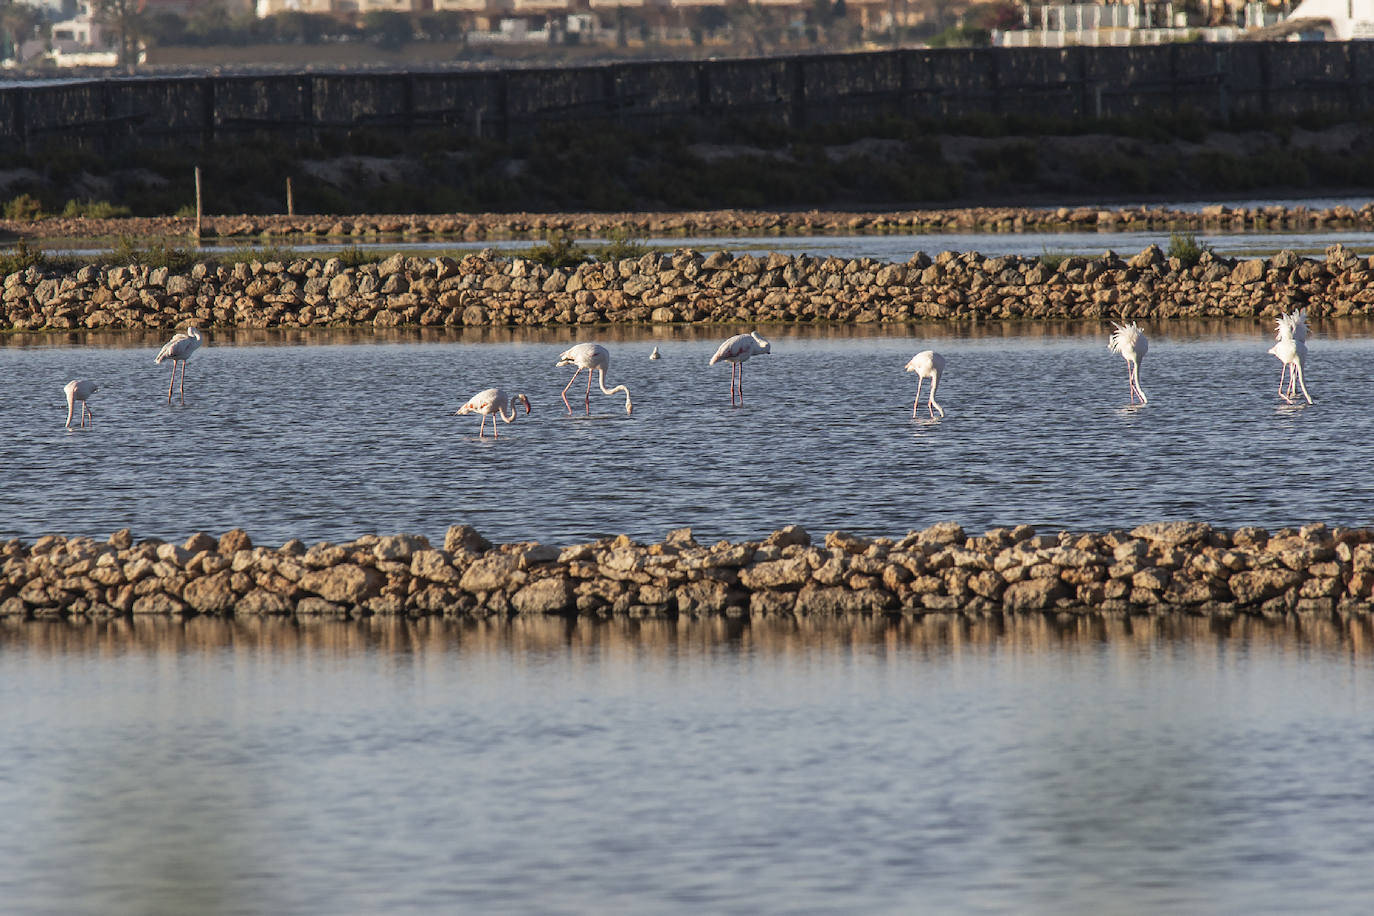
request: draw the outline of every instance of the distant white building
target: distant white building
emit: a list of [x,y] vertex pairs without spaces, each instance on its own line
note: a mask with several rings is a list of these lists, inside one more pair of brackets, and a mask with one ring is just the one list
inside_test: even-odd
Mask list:
[[1313,38],[1344,41],[1374,39],[1374,0],[1303,0],[1291,14],[1274,28],[1268,30],[1270,37]]

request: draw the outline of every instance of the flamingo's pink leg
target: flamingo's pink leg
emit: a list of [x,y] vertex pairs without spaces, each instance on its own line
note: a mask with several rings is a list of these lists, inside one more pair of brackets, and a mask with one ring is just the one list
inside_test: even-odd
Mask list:
[[739,365],[739,406],[743,406],[744,401],[743,392],[743,361],[737,365]]
[[563,390],[562,397],[569,414],[572,413],[570,405],[566,396],[566,393],[576,379],[581,370],[579,366],[575,371],[573,376]]
[[183,360],[181,363],[181,379],[179,389],[180,401],[183,406],[184,404],[184,379],[187,361]]
[[587,385],[586,394],[584,398],[584,412],[589,415],[589,410],[590,392],[593,380],[592,375],[592,371],[589,367],[587,378]]
[[167,395],[167,402],[170,406],[171,403],[173,387],[175,383],[176,375],[176,362],[174,359],[172,369],[172,374],[169,383],[169,387]]

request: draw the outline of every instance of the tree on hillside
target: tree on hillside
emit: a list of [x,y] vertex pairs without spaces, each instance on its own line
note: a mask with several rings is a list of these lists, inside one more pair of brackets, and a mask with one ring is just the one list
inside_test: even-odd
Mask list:
[[131,73],[137,66],[137,48],[143,25],[138,7],[138,0],[92,0],[92,8],[97,21],[113,29],[117,37],[117,49],[118,65]]
[[36,8],[28,4],[5,0],[0,6],[0,31],[2,31],[5,45],[3,56],[17,56],[19,47],[26,38],[32,36],[38,23],[38,14]]

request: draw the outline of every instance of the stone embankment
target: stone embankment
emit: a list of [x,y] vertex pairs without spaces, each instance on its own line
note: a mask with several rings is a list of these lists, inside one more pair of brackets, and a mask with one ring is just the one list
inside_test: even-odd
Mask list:
[[[201,237],[264,239],[284,242],[369,237],[400,237],[474,240],[541,239],[555,233],[584,238],[623,234],[650,237],[709,235],[811,235],[953,232],[1204,230],[1258,231],[1374,228],[1373,201],[1358,208],[1343,205],[1321,208],[1277,204],[1253,207],[1232,207],[1221,203],[1196,210],[1143,206],[1124,208],[1088,206],[1046,208],[1009,206],[915,209],[889,212],[720,210],[673,212],[574,213],[502,213],[285,216],[276,214],[210,216],[202,218]],[[195,231],[194,217],[170,217],[96,219],[55,217],[34,221],[0,220],[0,232],[27,238],[191,237]]]
[[290,616],[294,617],[556,615],[659,617],[725,615],[750,617],[864,615],[983,614],[1032,611],[1215,615],[1368,615],[1374,612],[1374,529],[1330,529],[1321,524],[1272,532],[1252,527],[1226,531],[1195,522],[1150,523],[1129,531],[1042,535],[1025,525],[969,536],[956,523],[940,523],[897,540],[831,533],[818,545],[797,526],[780,529],[762,541],[697,544],[689,528],[674,531],[661,543],[642,545],[623,537],[561,548],[533,543],[493,545],[468,526],[450,527],[441,550],[421,536],[367,536],[345,544],[289,542],[279,548],[255,547],[238,528],[217,538],[199,532],[181,544],[134,540],[126,528],[105,541],[52,536],[0,544],[0,618],[139,615]]
[[774,253],[765,257],[684,250],[562,269],[489,251],[457,259],[393,256],[377,263],[348,266],[340,259],[297,258],[288,262],[198,263],[184,274],[146,266],[84,267],[70,273],[47,273],[36,267],[5,276],[0,304],[0,330],[163,328],[192,323],[204,328],[246,328],[340,326],[536,327],[620,323],[900,322],[933,319],[1103,319],[1127,315],[1135,319],[1258,317],[1303,307],[1315,318],[1374,313],[1374,257],[1362,258],[1336,244],[1321,258],[1306,258],[1286,249],[1268,258],[1231,260],[1204,251],[1195,265],[1167,257],[1156,245],[1126,259],[1111,252],[1092,258],[984,257],[976,252],[915,255],[904,264]]

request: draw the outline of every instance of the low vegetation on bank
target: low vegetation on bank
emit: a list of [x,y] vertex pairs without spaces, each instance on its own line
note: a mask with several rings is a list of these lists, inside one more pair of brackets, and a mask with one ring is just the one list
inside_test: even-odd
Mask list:
[[286,179],[291,179],[292,211],[302,214],[606,211],[741,208],[869,208],[1037,196],[1072,201],[1146,196],[1280,192],[1286,195],[1365,187],[1374,171],[1374,126],[1313,116],[1292,122],[1273,118],[1219,127],[1185,115],[1174,118],[1062,121],[1009,116],[935,120],[886,118],[862,124],[794,129],[736,121],[719,125],[683,124],[646,134],[610,124],[566,124],[511,142],[437,130],[419,135],[366,131],[338,134],[322,130],[291,144],[278,137],[219,140],[213,148],[95,150],[73,142],[4,156],[0,195],[7,220],[29,220],[45,216],[168,216],[194,213],[194,168],[202,168],[205,213],[287,213]]

